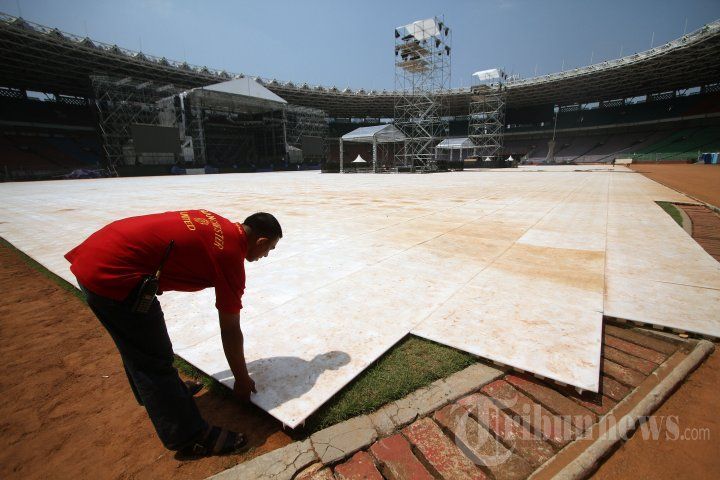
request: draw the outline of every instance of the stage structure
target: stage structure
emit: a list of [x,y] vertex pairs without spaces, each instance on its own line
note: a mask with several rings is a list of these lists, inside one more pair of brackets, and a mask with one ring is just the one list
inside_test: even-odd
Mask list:
[[195,163],[206,164],[218,167],[239,166],[250,169],[265,169],[283,161],[285,151],[283,111],[287,102],[250,78],[244,77],[186,91],[177,96],[183,113],[180,125],[181,136],[185,138],[184,145],[188,144],[188,136],[194,144],[201,143],[204,156]]
[[[170,110],[168,104],[158,104],[164,98],[180,92],[172,84],[160,84],[149,81],[137,80],[130,77],[117,78],[106,76],[90,76],[94,93],[96,110],[103,148],[108,168],[114,172],[116,166],[133,165],[142,157],[142,161],[148,164],[173,162],[180,149],[179,131],[177,145],[163,147],[159,145],[146,151],[136,151],[135,144],[136,135],[143,144],[153,137],[153,130],[165,132],[164,126],[177,130],[180,112],[173,106]],[[157,151],[165,149],[169,151]]]
[[490,159],[494,161],[498,159],[504,144],[505,104],[506,86],[505,88],[506,73],[499,69],[491,69],[476,72],[472,75],[479,83],[471,87],[471,92],[469,108],[469,115],[468,136],[474,145],[474,155],[480,160]]
[[447,122],[443,120],[443,108],[440,98],[450,87],[451,33],[443,18],[434,18],[417,21],[395,29],[395,89],[397,93],[394,106],[395,125],[408,138],[395,156],[395,171],[428,172],[437,171],[434,147],[447,136],[448,128]]
[[[327,157],[327,144],[326,140],[329,134],[329,127],[326,113],[319,109],[292,105],[288,105],[285,111],[286,133],[286,144],[302,151],[302,163],[319,164]],[[290,162],[295,164],[294,156],[290,156]]]
[[286,101],[251,78],[245,77],[183,91],[169,84],[164,85],[126,77],[91,76],[91,82],[94,91],[96,111],[107,163],[113,170],[118,166],[180,163],[189,166],[209,166],[250,171],[274,168],[286,168],[292,163],[318,163],[325,156],[325,141],[328,129],[325,113],[321,110],[288,105]]

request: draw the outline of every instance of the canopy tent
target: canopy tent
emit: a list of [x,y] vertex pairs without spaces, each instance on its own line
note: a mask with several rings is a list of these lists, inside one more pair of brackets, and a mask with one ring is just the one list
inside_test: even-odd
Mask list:
[[368,162],[362,158],[361,155],[358,155],[355,160],[354,160],[350,163],[357,164],[365,164]]
[[448,150],[450,153],[450,161],[454,160],[453,157],[454,156],[453,152],[458,150],[458,160],[462,160],[464,156],[464,150],[473,150],[475,147],[474,143],[467,137],[461,137],[457,138],[449,138],[442,140],[435,148],[437,157],[437,150]]
[[343,143],[347,142],[368,143],[372,144],[372,157],[373,171],[377,173],[377,155],[378,145],[383,144],[404,142],[408,139],[401,131],[391,124],[386,124],[374,126],[358,128],[344,135],[340,139],[340,172],[343,173],[344,163],[344,152]]
[[473,143],[469,138],[465,137],[466,138],[448,138],[440,142],[436,147],[438,149],[456,150],[457,149],[467,149],[475,147]]

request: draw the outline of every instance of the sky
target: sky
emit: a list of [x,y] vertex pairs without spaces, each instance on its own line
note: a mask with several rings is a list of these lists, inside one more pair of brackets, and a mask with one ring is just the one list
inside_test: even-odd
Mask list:
[[474,71],[499,67],[512,74],[528,77],[570,69],[646,50],[691,32],[720,17],[720,0],[445,0],[361,0],[277,0],[267,1],[220,0],[0,0],[0,11],[37,23],[136,51],[227,71],[314,85],[391,90],[394,86],[394,28],[421,19],[442,15],[452,31],[452,67],[451,88],[468,87]]

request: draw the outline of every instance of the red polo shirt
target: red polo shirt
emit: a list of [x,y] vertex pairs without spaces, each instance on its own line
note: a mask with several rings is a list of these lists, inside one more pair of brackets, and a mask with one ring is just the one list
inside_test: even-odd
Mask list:
[[170,241],[174,240],[174,246],[163,268],[160,279],[160,291],[197,291],[210,287],[215,287],[217,310],[227,313],[238,313],[242,307],[241,299],[245,285],[244,262],[248,249],[246,234],[240,225],[206,210],[188,210],[132,217],[116,221],[102,228],[64,256],[71,264],[71,270],[81,284],[98,295],[121,301],[126,298],[144,275],[153,274],[159,265]]

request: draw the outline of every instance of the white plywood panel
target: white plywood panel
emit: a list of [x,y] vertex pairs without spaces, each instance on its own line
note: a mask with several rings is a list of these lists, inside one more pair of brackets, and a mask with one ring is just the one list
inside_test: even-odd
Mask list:
[[667,214],[654,202],[659,200],[692,203],[691,199],[664,187],[638,174],[612,176],[608,222],[608,237],[605,300],[605,313],[610,316],[719,337],[720,335],[720,306],[718,302],[720,287],[720,264],[706,252]]
[[[286,423],[295,426],[417,325],[419,335],[590,390],[596,386],[603,287],[597,288],[600,259],[608,251],[608,290],[605,301],[610,314],[696,331],[715,332],[712,314],[716,304],[716,264],[657,208],[652,200],[690,201],[685,197],[622,168],[572,166],[430,175],[322,175],[312,172],[84,180],[0,185],[0,235],[64,278],[74,280],[62,255],[104,224],[121,217],[169,210],[205,208],[239,222],[253,211],[270,211],[279,217],[286,235],[269,258],[246,266],[247,285],[242,316],[249,362],[260,391],[252,400]],[[192,294],[169,292],[160,297],[175,350],[200,369],[231,385],[221,346],[212,290]],[[663,294],[667,279],[688,286],[686,298]],[[663,310],[685,314],[659,316]],[[648,297],[656,306],[655,314],[648,307]]]
[[545,204],[546,213],[525,229],[517,240],[475,276],[445,304],[415,328],[413,333],[511,366],[593,391],[598,391],[601,340],[607,210],[608,174],[582,179],[556,203]]

